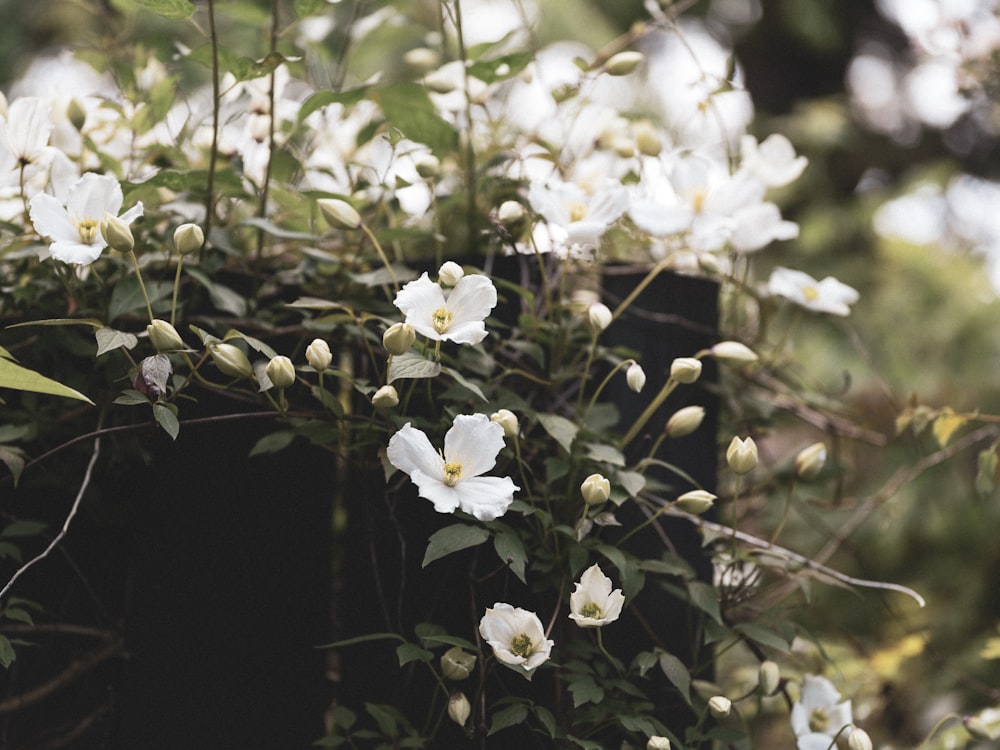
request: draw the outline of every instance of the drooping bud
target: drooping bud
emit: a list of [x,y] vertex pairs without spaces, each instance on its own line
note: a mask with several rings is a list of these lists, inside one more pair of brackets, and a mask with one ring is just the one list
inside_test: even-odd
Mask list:
[[758,464],[758,452],[756,444],[750,436],[744,439],[734,436],[726,452],[726,461],[730,468],[737,474],[741,475],[751,472]]
[[740,342],[734,341],[724,341],[716,344],[711,348],[710,353],[718,360],[727,364],[736,365],[748,364],[758,360],[758,356],[750,349],[745,345]]
[[150,340],[157,352],[164,352],[180,350],[186,347],[175,327],[168,322],[160,319],[154,319],[147,327],[147,333]]
[[779,687],[780,681],[780,669],[777,663],[771,660],[765,660],[760,664],[758,677],[760,689],[763,695],[768,696],[773,695]]
[[675,503],[676,507],[684,511],[695,515],[699,515],[707,511],[713,506],[717,496],[712,493],[705,490],[695,489],[684,493],[678,497]]
[[606,61],[603,67],[608,74],[614,76],[622,76],[630,74],[635,71],[644,60],[644,55],[639,51],[625,50],[614,55]]
[[867,732],[853,725],[848,738],[848,746],[849,750],[873,750],[873,744],[871,739]]
[[581,485],[581,492],[585,503],[590,506],[602,504],[608,500],[610,496],[610,481],[605,477],[597,472],[588,476]]
[[405,323],[396,323],[389,327],[383,334],[383,345],[388,352],[395,356],[399,356],[409,350],[415,340],[416,332],[412,325]]
[[456,692],[450,696],[448,706],[448,715],[454,722],[460,726],[464,726],[468,719],[471,713],[471,706],[465,694],[461,692]]
[[210,353],[214,363],[223,374],[239,378],[249,378],[253,372],[252,366],[244,352],[234,345],[222,342],[210,344]]
[[379,388],[372,397],[372,405],[377,408],[392,408],[398,405],[399,401],[398,393],[394,386],[390,385],[386,385]]
[[637,363],[633,363],[627,370],[626,374],[626,378],[628,386],[631,390],[637,393],[641,392],[646,382],[646,376],[641,366]]
[[973,739],[984,741],[990,741],[996,739],[996,733],[992,731],[985,721],[981,718],[977,716],[967,716],[963,718],[963,724]]
[[294,365],[288,357],[282,355],[278,355],[270,359],[265,369],[265,373],[275,387],[282,389],[288,388],[295,383],[295,370]]
[[464,269],[457,263],[453,261],[446,261],[440,267],[438,273],[439,285],[447,287],[454,287],[465,274]]
[[824,467],[827,456],[827,452],[825,444],[821,442],[817,442],[800,451],[796,457],[795,462],[795,474],[797,478],[803,481],[808,481],[816,477]]
[[330,365],[332,361],[332,354],[328,344],[324,339],[315,338],[307,348],[305,354],[308,364],[314,369],[319,372],[326,370]]
[[516,438],[519,433],[519,425],[517,417],[514,413],[506,409],[501,409],[490,416],[491,421],[498,423],[503,427],[505,438]]
[[654,735],[650,737],[648,741],[647,740],[646,750],[671,750],[671,746],[670,741],[667,737]]
[[418,175],[425,179],[437,177],[441,171],[441,163],[437,156],[430,153],[422,153],[414,157],[414,165]]
[[636,145],[640,153],[646,156],[656,157],[662,152],[663,146],[662,138],[653,125],[647,120],[640,120],[634,124],[633,131]]
[[132,232],[128,224],[112,214],[105,212],[100,224],[100,230],[104,239],[113,250],[124,253],[133,252],[135,244]]
[[173,239],[175,247],[180,254],[184,255],[196,252],[201,248],[204,243],[204,233],[202,229],[199,225],[191,223],[186,223],[178,226],[175,230],[173,235]]
[[610,309],[602,303],[598,302],[591,305],[588,310],[588,319],[592,327],[597,331],[603,331],[610,325],[613,319],[613,315]]
[[666,432],[669,437],[674,438],[682,437],[690,434],[698,428],[704,419],[705,413],[705,409],[700,406],[688,406],[680,409],[670,416],[666,424]]
[[475,666],[476,659],[475,655],[467,652],[459,646],[450,647],[441,657],[440,664],[443,676],[447,679],[455,681],[459,681],[464,680],[469,677]]
[[339,229],[352,230],[358,229],[362,223],[360,215],[356,209],[344,200],[331,198],[323,198],[316,202],[324,218],[331,227]]
[[506,200],[497,209],[497,219],[508,228],[523,220],[525,213],[524,207],[520,202],[513,200]]
[[670,377],[680,383],[685,384],[690,384],[696,382],[699,378],[701,374],[703,365],[701,361],[695,358],[689,357],[681,357],[673,360],[670,369]]
[[732,704],[731,700],[724,696],[718,695],[709,699],[708,706],[710,713],[717,719],[723,719],[730,715],[732,708]]

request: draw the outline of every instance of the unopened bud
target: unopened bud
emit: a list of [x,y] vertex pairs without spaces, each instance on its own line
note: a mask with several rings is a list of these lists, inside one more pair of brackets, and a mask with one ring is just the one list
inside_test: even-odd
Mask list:
[[977,716],[967,716],[963,718],[963,725],[973,739],[984,741],[990,741],[996,739],[996,734],[987,724],[984,720]]
[[766,660],[760,664],[758,679],[760,689],[763,695],[768,696],[773,695],[779,687],[780,681],[780,669],[777,663],[771,660]]
[[379,388],[374,394],[371,401],[373,406],[377,408],[392,408],[398,405],[399,401],[398,393],[394,386],[390,385],[386,385]]
[[613,138],[610,144],[610,148],[619,158],[630,158],[635,156],[637,148],[635,141],[627,135],[623,135]]
[[724,696],[718,695],[709,699],[708,704],[709,710],[714,718],[721,719],[728,717],[732,709],[732,704],[731,700]]
[[471,713],[471,706],[466,696],[461,692],[456,692],[450,696],[448,706],[448,715],[454,722],[460,726],[464,726],[468,719]]
[[440,55],[434,50],[424,47],[420,47],[409,50],[402,56],[406,64],[422,72],[434,69],[440,64]]
[[457,88],[456,80],[452,71],[446,66],[429,72],[423,77],[423,82],[426,88],[433,93],[442,94],[447,94],[453,91]]
[[180,224],[175,230],[173,237],[174,245],[178,252],[183,255],[192,253],[198,251],[204,243],[204,233],[202,229],[199,225],[191,223]]
[[671,750],[671,745],[670,741],[667,737],[654,735],[650,737],[648,741],[647,740],[646,750]]
[[87,115],[86,111],[78,99],[74,98],[71,99],[66,108],[66,115],[72,126],[79,132],[83,129]]
[[234,377],[247,378],[252,375],[253,369],[246,355],[241,349],[231,344],[221,342],[210,345],[210,353],[214,363],[222,373]]
[[735,473],[740,475],[748,473],[756,467],[758,462],[758,452],[756,444],[750,436],[744,439],[734,436],[726,452],[726,462]]
[[678,497],[675,503],[676,507],[684,511],[695,515],[699,515],[709,510],[713,506],[717,496],[705,490],[695,489],[684,493]]
[[701,361],[695,358],[689,357],[681,357],[673,360],[670,369],[670,377],[680,383],[685,384],[690,384],[696,382],[699,378],[701,374],[703,365]]
[[554,100],[558,105],[572,98],[578,94],[579,90],[578,86],[568,83],[564,83],[551,90],[551,94]]
[[626,379],[628,387],[633,391],[637,393],[641,392],[646,382],[646,376],[641,366],[637,363],[633,363],[628,367],[626,374]]
[[613,314],[607,306],[599,302],[591,305],[588,310],[588,318],[591,326],[597,331],[603,331],[610,325],[613,319]]
[[396,323],[389,327],[383,334],[383,345],[390,354],[397,356],[402,354],[409,350],[415,340],[416,332],[412,325],[405,323]]
[[332,361],[332,354],[329,345],[325,340],[317,338],[313,340],[306,350],[305,356],[308,363],[314,369],[319,372],[326,370],[330,365]]
[[518,420],[515,414],[509,410],[505,409],[501,409],[490,416],[491,421],[498,423],[503,428],[505,437],[510,438],[516,438],[519,433],[519,427]]
[[717,359],[727,364],[736,365],[748,364],[757,361],[758,357],[754,352],[745,345],[739,342],[733,341],[724,341],[714,345],[709,352]]
[[587,477],[581,485],[581,492],[585,503],[590,506],[602,504],[608,500],[610,496],[610,481],[601,474],[595,473]]
[[356,209],[344,200],[330,198],[323,198],[316,202],[324,218],[332,228],[352,230],[358,229],[362,223],[360,215]]
[[497,219],[503,224],[508,227],[514,225],[523,220],[525,213],[524,207],[520,202],[513,200],[508,200],[501,203],[497,210]]
[[147,333],[150,340],[157,352],[164,352],[180,350],[185,348],[184,343],[174,326],[168,322],[160,319],[154,319],[147,327]]
[[428,153],[422,153],[414,158],[414,165],[418,175],[425,179],[433,178],[439,175],[441,171],[441,164],[439,159],[435,155]]
[[604,69],[609,75],[618,76],[622,76],[630,74],[635,71],[644,60],[643,53],[636,51],[627,50],[614,55],[605,62]]
[[636,145],[640,153],[644,155],[653,157],[657,156],[662,152],[663,146],[662,138],[653,124],[646,120],[642,120],[634,124],[633,131]]
[[133,252],[135,244],[133,235],[128,224],[115,216],[105,212],[100,224],[100,231],[104,239],[113,250],[124,253]]
[[673,414],[668,420],[666,424],[666,432],[669,437],[674,438],[682,437],[691,434],[699,427],[703,420],[705,415],[705,409],[700,406],[688,406],[680,409]]
[[817,442],[800,451],[796,457],[795,462],[795,474],[797,478],[804,481],[808,481],[816,477],[824,467],[827,456],[826,446],[821,442]]
[[438,276],[439,284],[448,287],[454,287],[464,275],[464,270],[459,264],[453,261],[447,261],[439,267]]
[[282,389],[288,388],[295,383],[295,369],[291,360],[287,356],[279,355],[270,359],[265,369],[265,373],[275,387]]
[[849,750],[873,750],[873,744],[869,735],[863,730],[855,726],[850,729],[847,742]]
[[441,657],[440,664],[443,676],[447,679],[455,681],[459,681],[464,680],[469,677],[474,668],[476,660],[476,655],[464,651],[460,646],[454,646],[446,651]]

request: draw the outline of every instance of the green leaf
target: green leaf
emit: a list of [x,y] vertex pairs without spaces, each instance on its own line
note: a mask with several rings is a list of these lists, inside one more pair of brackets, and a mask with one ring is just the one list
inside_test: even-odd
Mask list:
[[418,625],[417,632],[422,644],[426,646],[435,644],[444,645],[457,646],[472,651],[476,651],[476,646],[468,640],[462,638],[441,633],[425,634],[420,634]]
[[405,638],[396,633],[388,632],[378,632],[354,637],[318,646],[316,647],[320,649],[329,649],[349,646],[380,640],[396,640],[406,642]]
[[156,421],[172,439],[176,440],[179,430],[179,423],[175,411],[176,407],[172,404],[158,403],[153,404],[153,414]]
[[403,354],[392,357],[389,366],[388,382],[391,383],[399,379],[436,377],[441,371],[441,364],[426,359],[414,352],[407,352]]
[[25,454],[23,450],[16,447],[4,445],[0,445],[0,462],[6,465],[12,476],[14,485],[17,486],[20,477],[23,471],[25,464]]
[[461,524],[455,524],[443,528],[431,535],[422,564],[422,568],[436,560],[458,551],[481,544],[489,538],[489,533],[486,528]]
[[657,664],[658,660],[657,656],[653,652],[643,651],[637,654],[633,660],[633,665],[637,670],[642,678],[651,668]]
[[533,57],[532,52],[519,52],[486,61],[478,61],[469,66],[469,74],[474,77],[486,83],[493,83],[500,80],[505,80],[517,75],[532,61]]
[[144,405],[149,403],[150,401],[149,397],[133,389],[125,389],[114,401],[115,404],[124,405]]
[[[146,311],[146,298],[136,277],[132,276],[123,279],[116,284],[112,292],[109,304],[109,320],[112,321],[130,312]],[[168,298],[172,291],[172,284],[166,282],[154,281],[145,285],[151,304],[155,307],[155,303]]]
[[327,0],[295,0],[293,6],[297,17],[302,18],[318,14],[322,10],[327,7]]
[[16,654],[10,641],[7,637],[0,634],[0,666],[6,669],[16,659]]
[[580,428],[573,422],[559,415],[544,413],[538,414],[538,420],[547,433],[568,453],[575,438]]
[[705,612],[716,622],[721,624],[722,619],[716,590],[709,584],[699,581],[689,581],[687,585],[691,602],[698,608]]
[[125,10],[133,9],[140,9],[147,10],[163,17],[177,20],[189,18],[195,12],[195,6],[188,0],[114,0],[114,4],[118,7]]
[[494,714],[488,733],[488,735],[492,735],[506,728],[520,724],[524,722],[528,715],[528,706],[522,703],[516,703]]
[[555,717],[549,709],[539,705],[534,705],[532,708],[538,719],[545,729],[551,738],[555,738],[557,734],[557,723]]
[[604,699],[604,689],[596,683],[592,677],[588,675],[583,675],[578,677],[574,677],[570,683],[568,689],[573,696],[573,703],[574,707],[578,707],[586,703],[591,702],[598,705]]
[[241,317],[247,312],[247,301],[243,296],[228,287],[214,282],[200,269],[192,268],[185,268],[186,272],[207,290],[212,304],[219,310]]
[[269,235],[280,239],[312,241],[317,240],[316,235],[309,233],[294,231],[282,228],[267,219],[259,217],[252,217],[239,221],[237,226],[252,226],[257,228]]
[[754,622],[744,622],[734,626],[734,630],[747,638],[782,652],[788,652],[791,644],[785,640],[782,636],[772,630]]
[[599,462],[609,464],[615,466],[625,466],[625,457],[617,448],[603,443],[586,444],[587,458]]
[[9,559],[21,563],[22,557],[20,548],[8,542],[0,541],[0,559]]
[[290,431],[280,431],[265,436],[259,439],[248,454],[251,457],[259,455],[273,454],[279,452],[287,447],[292,443],[296,436],[294,432]]
[[457,371],[449,367],[442,367],[442,370],[452,377],[457,383],[474,394],[484,402],[489,401],[478,385],[473,383],[468,380]]
[[44,531],[49,527],[46,523],[38,521],[20,519],[10,522],[0,533],[0,537],[5,538],[20,538],[36,536]]
[[681,660],[669,653],[664,651],[659,651],[659,664],[661,669],[667,678],[674,686],[689,705],[691,704],[690,691],[690,684],[691,680],[689,671],[687,667]]
[[0,358],[0,389],[4,388],[41,393],[80,400],[92,405],[94,404],[90,399],[81,393],[46,377],[32,370],[23,367],[5,358]]
[[95,332],[95,336],[98,347],[96,356],[100,356],[109,351],[119,348],[125,348],[130,350],[136,346],[138,342],[137,337],[133,334],[105,327],[99,329]]
[[327,90],[318,92],[308,97],[299,108],[298,117],[300,123],[315,111],[333,103],[341,103],[348,106],[354,105],[368,97],[369,86],[362,86],[357,88],[340,91]]
[[427,145],[434,153],[443,154],[456,150],[457,145],[457,134],[453,127],[440,116],[424,88],[417,83],[401,83],[377,91],[376,98],[388,122],[411,140]]
[[497,524],[496,534],[494,538],[494,546],[497,553],[500,558],[518,578],[522,583],[526,583],[525,574],[525,568],[527,560],[527,554],[522,540],[515,530],[502,524]]
[[614,472],[614,479],[615,483],[624,489],[630,497],[635,498],[645,488],[646,482],[645,476],[637,472],[627,471],[622,470]]
[[397,647],[396,651],[399,662],[399,666],[401,667],[412,661],[430,662],[433,658],[433,653],[413,643],[404,643]]

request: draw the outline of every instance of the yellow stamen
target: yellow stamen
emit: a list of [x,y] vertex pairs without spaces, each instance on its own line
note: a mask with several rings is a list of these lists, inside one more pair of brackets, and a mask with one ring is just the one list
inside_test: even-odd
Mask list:
[[100,230],[99,222],[95,219],[86,218],[79,220],[74,220],[80,236],[81,240],[84,244],[91,244],[95,241]]
[[809,720],[809,727],[812,732],[817,732],[822,733],[828,730],[830,725],[830,719],[825,708],[821,707],[812,710]]
[[432,324],[435,331],[439,334],[443,334],[449,329],[454,317],[453,313],[445,307],[440,307],[432,313]]
[[580,221],[585,218],[588,212],[588,207],[584,204],[579,202],[575,202],[569,206],[569,214],[571,221],[575,222]]
[[511,645],[510,649],[512,653],[523,658],[527,658],[531,651],[532,645],[531,638],[526,634],[522,633],[511,640]]
[[462,474],[462,468],[461,464],[454,462],[446,462],[444,466],[444,483],[448,486],[452,487],[458,482]]
[[581,611],[581,615],[586,618],[597,619],[602,619],[602,609],[595,603],[591,602],[584,606]]
[[807,301],[815,301],[819,297],[819,293],[816,287],[810,285],[802,288],[802,293]]

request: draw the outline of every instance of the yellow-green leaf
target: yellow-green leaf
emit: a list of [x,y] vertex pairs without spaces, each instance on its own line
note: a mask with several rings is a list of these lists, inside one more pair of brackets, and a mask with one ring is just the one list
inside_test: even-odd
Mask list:
[[933,421],[933,433],[938,443],[941,447],[945,447],[954,433],[968,421],[967,417],[957,414],[950,407],[944,407]]
[[90,399],[78,391],[49,378],[37,372],[21,366],[7,359],[0,358],[0,388],[8,388],[16,390],[34,392],[81,400],[93,405]]

